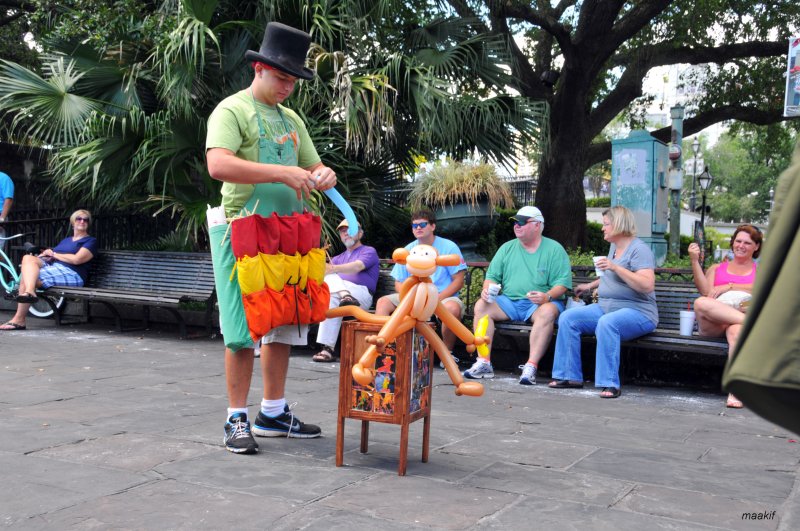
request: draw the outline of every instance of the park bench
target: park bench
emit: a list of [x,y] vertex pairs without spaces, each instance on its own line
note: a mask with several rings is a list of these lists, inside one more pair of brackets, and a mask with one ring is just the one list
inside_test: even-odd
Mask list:
[[[129,251],[104,251],[99,253],[92,262],[89,280],[84,287],[52,287],[43,292],[46,297],[63,297],[67,300],[75,300],[83,302],[82,319],[68,323],[91,321],[91,303],[99,303],[109,309],[119,332],[148,328],[149,323],[150,307],[157,307],[169,312],[177,321],[181,338],[187,338],[186,323],[180,311],[195,306],[204,308],[204,323],[209,333],[212,325],[211,321],[216,302],[211,254],[204,253]],[[125,327],[123,318],[117,308],[121,305],[142,306],[141,326]],[[65,305],[58,309],[52,304],[57,325],[65,324],[63,313]]]
[[[655,331],[634,340],[623,342],[623,348],[685,352],[726,356],[728,346],[725,338],[708,338],[695,335],[691,337],[679,335],[679,312],[692,306],[693,302],[699,295],[692,281],[690,270],[657,268],[656,297],[659,313],[659,325]],[[465,319],[471,320],[475,298],[479,292],[488,262],[469,262],[464,286],[469,287],[462,291],[462,299],[465,303]],[[531,322],[506,321],[496,323],[496,335],[527,338],[531,330]],[[385,267],[381,269],[375,300],[379,297],[394,291],[394,281],[389,274],[391,268]],[[594,266],[573,266],[573,285],[594,280]],[[386,266],[390,261],[384,260],[382,265]],[[587,336],[588,341],[594,337]]]
[[[727,355],[727,341],[723,338],[709,338],[695,335],[691,337],[679,335],[680,321],[680,310],[692,309],[694,300],[700,296],[692,281],[673,279],[678,276],[685,278],[692,276],[690,271],[656,268],[656,278],[667,278],[672,280],[657,280],[655,290],[659,316],[659,324],[654,332],[633,340],[622,342],[622,348],[628,348],[682,352],[690,352],[700,354]],[[513,321],[496,323],[496,334],[507,335],[530,335],[531,323]],[[594,268],[590,266],[573,266],[573,287],[580,283],[588,282],[595,279],[593,274]]]

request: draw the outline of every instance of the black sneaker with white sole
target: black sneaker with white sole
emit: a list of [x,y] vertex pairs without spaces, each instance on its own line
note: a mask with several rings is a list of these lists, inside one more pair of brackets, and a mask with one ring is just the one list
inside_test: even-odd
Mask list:
[[251,427],[246,414],[242,413],[236,413],[227,420],[224,429],[225,434],[224,439],[224,444],[227,450],[235,453],[250,454],[258,452],[258,445],[251,433]]
[[301,422],[287,405],[282,414],[277,417],[269,417],[259,411],[252,429],[253,433],[257,436],[264,437],[314,438],[321,436],[321,428],[318,426]]

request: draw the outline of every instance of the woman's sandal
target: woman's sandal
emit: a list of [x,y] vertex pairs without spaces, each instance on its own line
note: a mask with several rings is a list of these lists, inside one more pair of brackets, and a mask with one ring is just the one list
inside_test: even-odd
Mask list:
[[15,323],[11,321],[8,321],[0,326],[6,327],[10,327],[8,328],[0,328],[0,331],[19,331],[26,330],[26,326]]
[[316,354],[312,358],[313,361],[318,362],[330,362],[334,361],[333,350],[327,346],[323,346],[321,350]]
[[21,294],[23,295],[18,295],[16,298],[16,302],[21,303],[34,303],[38,301],[38,297],[34,294]]
[[550,382],[548,386],[551,388],[560,389],[579,389],[584,387],[583,382],[579,382],[566,380],[555,380]]
[[618,398],[621,394],[621,389],[612,387],[604,387],[600,394],[600,397],[606,399]]
[[346,295],[341,298],[339,305],[339,307],[352,306],[359,306],[360,304],[358,300],[356,299],[351,295]]
[[738,399],[734,396],[729,394],[726,403],[726,408],[740,409],[744,407],[743,403]]

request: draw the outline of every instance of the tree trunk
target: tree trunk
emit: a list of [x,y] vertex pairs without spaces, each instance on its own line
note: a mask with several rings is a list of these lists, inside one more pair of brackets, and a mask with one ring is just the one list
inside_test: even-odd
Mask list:
[[586,247],[586,204],[583,186],[584,171],[588,168],[588,150],[591,140],[588,133],[588,119],[586,107],[586,80],[582,80],[578,70],[565,69],[564,85],[557,94],[551,108],[550,129],[550,146],[539,164],[539,175],[536,196],[536,204],[542,211],[545,218],[545,235],[558,241],[566,248]]
[[582,181],[585,163],[579,153],[585,153],[586,146],[581,146],[574,142],[565,142],[570,146],[558,148],[555,139],[550,156],[542,161],[536,195],[536,204],[542,211],[545,218],[545,235],[558,241],[566,248],[586,247],[586,205]]

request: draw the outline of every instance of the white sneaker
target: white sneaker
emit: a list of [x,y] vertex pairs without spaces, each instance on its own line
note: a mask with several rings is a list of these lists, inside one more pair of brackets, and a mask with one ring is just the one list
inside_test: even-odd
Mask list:
[[491,363],[486,361],[481,358],[478,358],[470,369],[468,369],[463,372],[463,376],[469,379],[473,379],[494,378],[494,372]]
[[519,368],[522,369],[522,374],[520,378],[519,383],[523,385],[536,385],[536,378],[537,368],[530,364],[526,363],[525,365],[520,365]]
[[[458,357],[452,356],[453,359],[457,366],[459,364],[460,360]],[[445,366],[443,362],[441,361],[440,360],[439,365],[441,369],[445,369]]]

